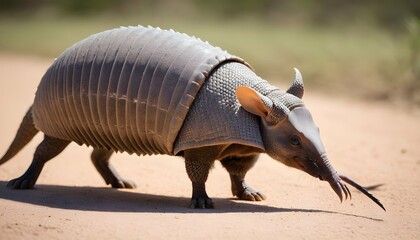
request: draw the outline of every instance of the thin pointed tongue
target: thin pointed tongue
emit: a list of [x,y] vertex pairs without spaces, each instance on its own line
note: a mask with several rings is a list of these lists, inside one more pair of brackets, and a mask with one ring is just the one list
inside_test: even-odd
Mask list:
[[339,175],[340,179],[352,186],[359,190],[361,192],[368,197],[373,201],[385,211],[386,211],[385,207],[383,205],[379,200],[370,193],[369,193],[367,189],[351,179],[343,175]]

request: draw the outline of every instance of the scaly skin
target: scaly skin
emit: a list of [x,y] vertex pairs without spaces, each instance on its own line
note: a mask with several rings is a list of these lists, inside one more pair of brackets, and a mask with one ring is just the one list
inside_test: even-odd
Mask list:
[[187,173],[192,183],[193,190],[190,208],[201,208],[203,209],[208,208],[213,208],[214,206],[211,198],[209,198],[206,192],[205,185],[209,172],[213,165],[214,160],[203,159],[198,158],[193,155],[186,154],[185,159],[185,164]]

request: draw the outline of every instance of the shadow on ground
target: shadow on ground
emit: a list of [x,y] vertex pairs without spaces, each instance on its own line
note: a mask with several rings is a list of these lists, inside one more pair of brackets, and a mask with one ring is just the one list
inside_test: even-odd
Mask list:
[[376,219],[358,215],[321,210],[311,209],[287,208],[280,208],[240,201],[234,199],[216,198],[212,198],[217,208],[204,210],[188,209],[189,198],[159,195],[144,194],[127,190],[121,190],[83,186],[37,185],[36,189],[26,190],[18,190],[8,189],[6,181],[0,181],[0,199],[4,199],[19,202],[48,207],[63,209],[86,211],[113,212],[136,212],[169,213],[219,213],[236,212],[240,213],[245,212],[264,212],[268,213],[289,212],[337,214],[348,216],[368,219],[378,221],[383,221],[380,219]]

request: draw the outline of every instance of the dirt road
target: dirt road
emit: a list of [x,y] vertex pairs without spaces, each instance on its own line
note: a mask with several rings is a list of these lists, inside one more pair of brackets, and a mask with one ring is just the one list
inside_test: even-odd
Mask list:
[[[328,98],[309,91],[304,98],[321,130],[321,135],[334,167],[339,171],[366,185],[385,184],[372,193],[381,200],[387,209],[386,213],[357,190],[351,189],[354,199],[341,203],[329,185],[302,172],[288,168],[264,155],[249,174],[248,181],[253,187],[265,193],[269,199],[260,203],[239,201],[231,197],[228,173],[217,163],[207,182],[208,191],[217,206],[214,210],[188,210],[191,187],[181,158],[163,156],[141,157],[118,154],[114,156],[112,162],[121,175],[136,182],[136,190],[114,190],[106,186],[94,168],[89,159],[91,149],[72,144],[59,156],[47,164],[38,181],[35,190],[7,190],[6,185],[10,179],[20,176],[29,165],[35,147],[42,139],[41,133],[13,159],[0,167],[0,239],[196,239],[420,239],[420,208],[418,204],[420,195],[420,114],[385,104],[370,103],[349,99]],[[0,156],[4,153],[11,142],[25,112],[32,102],[38,82],[52,60],[6,54],[0,54]]]

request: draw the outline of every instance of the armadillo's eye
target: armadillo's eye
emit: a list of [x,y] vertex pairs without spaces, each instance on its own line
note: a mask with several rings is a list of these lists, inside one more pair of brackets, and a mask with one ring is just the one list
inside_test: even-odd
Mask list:
[[290,137],[290,143],[294,146],[299,146],[300,144],[300,140],[298,136],[293,135],[293,136]]

